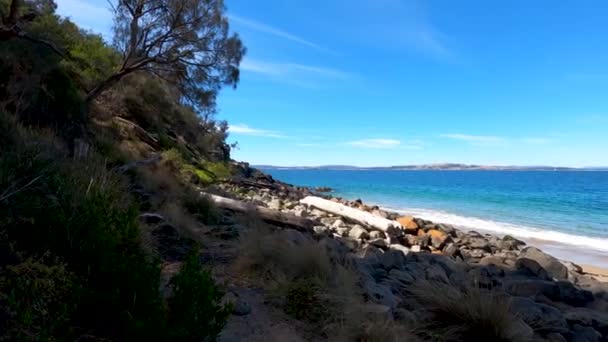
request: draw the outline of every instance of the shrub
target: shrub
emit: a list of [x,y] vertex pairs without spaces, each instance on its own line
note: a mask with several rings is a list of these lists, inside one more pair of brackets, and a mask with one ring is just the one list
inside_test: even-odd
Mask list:
[[510,305],[507,299],[484,289],[472,286],[457,287],[449,284],[425,281],[418,281],[408,288],[409,299],[413,301],[414,306],[421,309],[420,315],[415,332],[425,339],[447,341],[525,341],[531,338],[532,330],[517,317],[510,312]]
[[[125,180],[107,170],[104,163],[93,155],[90,159],[79,161],[69,158],[49,141],[0,115],[0,128],[8,129],[0,133],[0,256],[0,328],[6,327],[0,337],[10,339],[41,340],[58,338],[74,340],[83,335],[120,340],[172,340],[177,330],[179,336],[201,337],[205,334],[216,334],[226,316],[220,311],[208,311],[214,307],[206,305],[221,297],[208,274],[196,269],[191,263],[186,263],[183,274],[175,280],[178,290],[172,307],[188,313],[191,317],[172,320],[170,327],[166,323],[166,314],[159,291],[160,277],[160,261],[149,255],[142,246],[141,230],[137,222],[138,214],[129,196]],[[211,319],[204,329],[198,323]],[[172,316],[182,315],[173,310]]]
[[177,341],[199,341],[214,340],[221,331],[232,310],[232,305],[220,305],[223,294],[214,284],[209,272],[202,269],[198,257],[198,252],[194,250],[187,255],[180,271],[171,281],[174,288],[174,295],[169,301],[168,326],[170,330],[170,337]]
[[76,281],[74,274],[66,270],[65,264],[48,265],[29,259],[18,264],[8,266],[0,272],[0,300],[2,304],[7,324],[1,329],[0,340],[42,340],[57,336],[58,330],[67,324],[70,317],[74,312],[72,296],[81,289],[74,286]]
[[220,214],[214,203],[206,196],[200,194],[195,191],[191,190],[185,192],[183,202],[184,206],[187,210],[190,213],[200,222],[207,224],[212,224],[220,222]]

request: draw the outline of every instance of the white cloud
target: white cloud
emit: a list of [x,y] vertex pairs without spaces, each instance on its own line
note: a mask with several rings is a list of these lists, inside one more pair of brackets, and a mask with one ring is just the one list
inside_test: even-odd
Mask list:
[[401,145],[401,141],[393,139],[364,139],[360,140],[356,140],[345,143],[350,146],[368,148],[388,149],[393,148],[399,147]]
[[482,143],[490,143],[503,142],[505,139],[501,137],[497,136],[472,135],[467,134],[455,133],[451,133],[449,134],[442,134],[439,136],[446,138],[465,141],[471,142]]
[[278,138],[286,138],[287,136],[278,133],[278,132],[259,129],[253,128],[247,125],[243,124],[235,124],[228,127],[228,132],[237,135],[246,135],[263,137]]
[[551,140],[547,138],[537,137],[527,137],[519,139],[521,142],[529,144],[545,144],[550,142]]
[[326,50],[318,45],[314,43],[295,35],[269,25],[234,15],[228,15],[229,19],[230,20],[241,25],[249,28],[253,30],[269,34],[292,41],[299,44],[310,47],[320,50]]
[[293,63],[283,63],[269,62],[252,59],[246,59],[241,62],[240,67],[241,70],[274,76],[280,76],[302,74],[314,75],[324,77],[342,79],[350,77],[351,74],[337,69],[322,67]]

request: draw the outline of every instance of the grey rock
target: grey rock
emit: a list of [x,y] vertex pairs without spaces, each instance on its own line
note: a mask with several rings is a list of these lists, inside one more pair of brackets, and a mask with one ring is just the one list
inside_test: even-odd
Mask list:
[[390,249],[395,250],[402,252],[404,256],[408,254],[410,251],[410,249],[400,244],[391,244],[389,247]]
[[527,258],[520,258],[516,260],[515,267],[518,270],[527,275],[538,277],[539,279],[548,280],[552,279],[547,272],[539,263],[534,260]]
[[243,316],[247,315],[251,313],[251,307],[248,303],[243,300],[239,298],[234,304],[232,313],[237,316]]
[[451,225],[447,224],[438,224],[434,226],[436,227],[435,228],[444,232],[450,235],[455,236],[456,236],[455,232],[455,228]]
[[281,209],[283,205],[282,201],[278,198],[273,198],[267,205],[269,209],[279,210]]
[[279,232],[279,233],[283,239],[285,241],[289,243],[297,245],[301,245],[312,242],[311,238],[296,230],[292,229],[285,229]]
[[394,295],[389,287],[372,281],[366,281],[363,286],[364,291],[372,302],[379,304],[385,305],[392,309],[396,308],[401,301],[398,297]]
[[314,233],[320,235],[329,235],[330,233],[330,229],[326,226],[322,225],[320,226],[314,226],[313,229]]
[[343,237],[345,237],[349,235],[350,228],[346,227],[338,227],[340,228],[336,228],[335,230],[337,234]]
[[333,229],[345,226],[347,225],[340,219],[333,221],[333,223],[331,223],[331,226]]
[[382,257],[384,253],[376,247],[372,245],[368,245],[356,251],[354,255],[358,258],[362,259],[374,266],[380,265]]
[[411,253],[412,252],[416,252],[415,253],[421,252],[421,246],[417,245],[415,245],[410,248]]
[[594,300],[592,292],[575,288],[574,285],[568,282],[556,282],[543,280],[529,279],[511,279],[507,285],[505,286],[507,293],[517,296],[530,297],[543,296],[554,301],[561,302],[574,306],[582,306]]
[[393,249],[388,249],[382,256],[381,261],[382,265],[386,270],[390,270],[395,268],[402,269],[405,263],[405,257],[404,252]]
[[335,259],[340,260],[349,252],[349,248],[340,242],[336,239],[328,237],[325,237],[318,242],[320,246],[324,247],[328,253],[330,257]]
[[351,250],[353,250],[357,249],[360,245],[360,244],[357,240],[349,238],[344,238],[339,236],[335,236],[334,238],[339,241]]
[[567,342],[567,340],[562,334],[556,333],[550,333],[546,335],[546,341],[551,342]]
[[349,237],[356,239],[368,239],[369,235],[366,229],[359,225],[354,225],[350,230],[348,234]]
[[535,302],[529,298],[519,297],[512,297],[510,301],[510,310],[528,324],[531,325],[537,326],[537,332],[544,334],[552,332],[557,333],[565,333],[569,331],[568,323],[560,311],[551,306]]
[[443,252],[448,256],[455,256],[459,251],[459,250],[456,244],[454,243],[449,243],[444,247]]
[[307,216],[307,212],[305,208],[297,208],[293,210],[293,214],[296,216],[301,217],[305,217]]
[[572,329],[572,335],[571,342],[598,342],[603,337],[600,333],[594,329],[590,327],[585,327],[575,324]]
[[377,239],[370,239],[368,242],[368,244],[378,247],[382,248],[386,248],[388,246],[385,240],[386,239],[379,238],[375,238]]
[[484,238],[482,237],[472,237],[468,239],[468,245],[469,245],[471,249],[478,249],[487,252],[491,251],[489,242]]
[[566,280],[568,277],[568,271],[566,267],[555,258],[549,255],[534,247],[527,247],[520,253],[519,259],[525,258],[534,260],[547,271],[548,275],[553,278],[560,280]]
[[388,214],[387,212],[382,210],[376,209],[377,210],[373,210],[372,213],[373,215],[378,216],[384,218],[388,218]]
[[571,325],[578,324],[582,326],[588,326],[593,328],[603,334],[608,336],[608,312],[604,312],[590,309],[586,308],[575,308],[564,312],[564,317]]
[[152,224],[157,224],[163,221],[165,221],[165,218],[161,215],[157,213],[144,213],[140,215],[139,214],[139,218],[143,223]]
[[370,238],[371,239],[385,239],[386,237],[386,236],[383,231],[374,230],[369,232]]

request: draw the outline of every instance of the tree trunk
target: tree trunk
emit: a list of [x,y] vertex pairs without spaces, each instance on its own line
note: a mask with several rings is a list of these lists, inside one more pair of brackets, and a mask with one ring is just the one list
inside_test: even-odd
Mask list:
[[267,208],[253,205],[252,204],[219,196],[205,193],[200,194],[206,196],[219,207],[239,212],[246,212],[253,211],[263,220],[272,223],[296,227],[305,231],[311,231],[315,224],[312,220],[290,214]]
[[382,231],[391,235],[399,235],[401,232],[401,225],[396,221],[386,219],[358,209],[352,208],[340,203],[335,202],[314,196],[308,196],[301,200],[300,203],[331,213],[370,227]]

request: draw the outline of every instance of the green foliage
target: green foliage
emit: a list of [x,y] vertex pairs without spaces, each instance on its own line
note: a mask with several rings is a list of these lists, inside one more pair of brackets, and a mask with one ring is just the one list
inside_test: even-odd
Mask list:
[[327,308],[322,302],[321,295],[321,289],[319,283],[313,279],[305,279],[303,280],[297,280],[289,283],[286,291],[285,312],[293,316],[298,319],[306,320],[310,322],[319,322],[328,315]]
[[[5,315],[10,323],[5,329],[4,338],[21,341],[38,339],[45,340],[57,335],[61,327],[67,324],[70,315],[74,313],[73,302],[69,300],[79,288],[74,287],[76,280],[74,274],[66,270],[65,265],[59,263],[51,266],[29,259],[16,265],[10,265],[0,272],[0,302],[4,304]],[[0,338],[4,337],[0,334]]]
[[199,194],[193,191],[187,191],[184,197],[183,203],[185,208],[199,221],[206,224],[211,224],[218,223],[220,215],[217,208],[211,200],[207,197]]
[[195,249],[187,255],[180,271],[171,281],[174,288],[174,295],[169,301],[169,308],[168,325],[170,329],[171,339],[178,341],[197,341],[214,340],[221,331],[232,310],[232,306],[219,304],[224,294],[216,288],[208,271],[202,269],[198,257],[198,253]]
[[[3,337],[17,336],[27,340],[36,340],[57,337],[74,339],[83,334],[104,338],[124,340],[168,340],[176,336],[202,336],[206,333],[216,334],[227,317],[206,304],[221,297],[207,273],[197,271],[191,263],[186,263],[182,276],[175,281],[179,288],[172,306],[193,316],[187,320],[180,318],[167,325],[165,309],[159,293],[160,263],[142,248],[141,233],[137,223],[137,214],[122,179],[111,173],[95,157],[79,162],[69,159],[49,141],[24,129],[13,121],[2,118],[0,140],[0,228],[0,255],[7,256],[0,259],[0,299],[7,304],[8,316],[0,316],[0,327],[7,326]],[[199,323],[212,318],[203,331]],[[182,315],[172,310],[172,317]],[[42,260],[34,263],[29,259]]]

